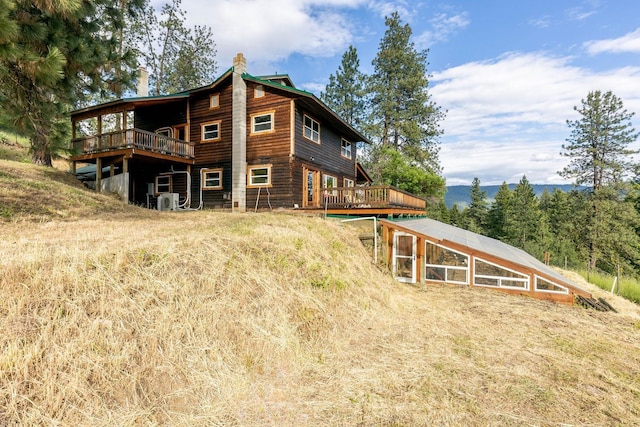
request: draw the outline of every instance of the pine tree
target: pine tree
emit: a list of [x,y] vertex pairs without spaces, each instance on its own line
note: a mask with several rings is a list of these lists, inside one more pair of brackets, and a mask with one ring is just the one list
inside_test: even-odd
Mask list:
[[504,240],[506,237],[507,217],[508,213],[511,209],[512,199],[513,195],[507,183],[503,182],[496,194],[495,199],[490,208],[488,214],[487,227],[488,235],[493,238],[500,240]]
[[462,213],[459,208],[457,204],[454,204],[451,208],[449,214],[450,220],[450,224],[455,226],[457,227],[464,228],[464,221]]
[[120,9],[107,0],[86,1],[82,0],[70,0],[63,2],[28,2],[24,0],[14,0],[12,6],[0,13],[0,45],[5,45],[4,49],[0,48],[0,102],[5,120],[11,123],[12,128],[29,137],[32,159],[36,164],[51,165],[53,155],[67,147],[69,138],[69,124],[66,114],[80,100],[89,93],[108,90],[109,86],[129,83],[126,76],[113,74],[114,63],[118,62],[117,44],[106,27],[107,23],[122,22]]
[[567,140],[568,145],[563,145],[563,155],[570,158],[570,163],[559,174],[565,178],[575,178],[576,185],[585,185],[590,187],[594,193],[608,185],[617,184],[630,177],[636,166],[632,159],[632,155],[640,151],[627,148],[639,137],[631,123],[631,118],[635,115],[625,110],[621,100],[610,91],[603,94],[599,91],[589,92],[586,100],[582,99],[582,108],[573,107],[582,117],[573,121],[567,120],[567,124],[572,130],[570,136]]
[[181,9],[181,0],[174,0],[164,5],[160,12],[162,19],[158,19],[155,9],[148,4],[144,15],[146,19],[139,21],[132,31],[132,41],[137,47],[142,61],[150,73],[151,94],[158,95],[174,93],[209,84],[214,80],[217,67],[215,59],[216,51],[211,28],[204,26],[196,26],[192,29],[185,27],[185,11]]
[[331,74],[327,85],[324,92],[321,93],[320,98],[341,117],[356,128],[363,130],[362,128],[366,114],[366,96],[365,87],[366,77],[360,70],[360,64],[356,47],[349,46],[348,50],[343,54],[341,64],[335,74]]
[[445,116],[432,100],[428,91],[427,58],[427,51],[418,51],[411,40],[412,30],[408,24],[402,24],[399,14],[395,12],[385,20],[387,29],[380,43],[378,52],[372,63],[375,71],[369,80],[369,91],[372,97],[370,123],[373,137],[383,146],[390,146],[403,153],[430,173],[441,173],[438,157],[439,145],[439,136],[443,133],[438,124]]
[[[572,129],[567,145],[563,145],[563,155],[570,158],[570,163],[559,174],[566,178],[574,178],[577,185],[587,185],[590,189],[590,198],[591,210],[587,227],[586,245],[588,249],[590,267],[596,267],[600,258],[604,257],[608,263],[619,256],[625,257],[623,249],[608,238],[613,228],[626,238],[631,236],[630,224],[635,223],[622,197],[631,174],[638,169],[631,156],[639,152],[628,147],[639,137],[630,123],[634,114],[625,110],[622,101],[611,92],[594,91],[589,93],[580,108],[574,107],[581,117],[573,121],[567,121],[568,126]],[[635,246],[632,241],[627,241],[628,245]],[[633,236],[638,237],[634,229]],[[623,221],[620,225],[615,221]]]
[[447,207],[445,202],[443,198],[438,199],[427,199],[427,213],[430,218],[447,224],[451,224],[451,218],[450,211]]
[[537,232],[540,226],[541,213],[539,208],[538,201],[533,188],[524,175],[514,189],[510,207],[507,211],[506,232],[506,241],[511,244],[522,249],[527,249],[528,245],[536,241]]
[[480,188],[480,181],[476,176],[473,180],[470,192],[470,204],[466,211],[466,215],[468,219],[469,229],[480,234],[486,234],[486,230],[488,211],[487,193]]

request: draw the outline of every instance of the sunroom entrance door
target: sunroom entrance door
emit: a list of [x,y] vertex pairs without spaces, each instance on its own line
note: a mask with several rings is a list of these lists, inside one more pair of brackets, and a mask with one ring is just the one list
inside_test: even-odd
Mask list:
[[401,282],[412,283],[416,283],[416,260],[417,238],[413,235],[402,233],[394,233],[393,252],[393,270],[395,279]]
[[303,207],[320,207],[320,173],[319,171],[303,168]]

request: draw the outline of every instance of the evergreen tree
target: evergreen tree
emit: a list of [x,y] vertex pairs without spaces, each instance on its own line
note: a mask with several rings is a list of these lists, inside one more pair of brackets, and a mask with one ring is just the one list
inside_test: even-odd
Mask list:
[[321,93],[320,98],[341,117],[358,129],[362,129],[366,112],[366,95],[365,88],[366,76],[360,70],[360,64],[356,47],[349,46],[348,50],[343,54],[342,61],[335,75],[330,75],[328,84],[325,89],[325,91]]
[[185,11],[181,9],[181,0],[173,0],[163,6],[160,13],[162,19],[158,19],[155,9],[150,4],[146,6],[145,19],[140,21],[132,29],[132,41],[137,47],[144,64],[149,71],[150,87],[150,94],[155,95],[174,93],[205,85],[214,81],[217,68],[215,59],[216,51],[210,27],[196,26],[192,29],[185,27]]
[[384,146],[390,146],[404,154],[419,166],[431,173],[440,173],[440,167],[438,158],[440,129],[439,124],[444,115],[431,99],[428,89],[427,62],[427,51],[418,51],[411,40],[412,30],[408,24],[402,24],[399,14],[395,12],[385,20],[387,29],[380,43],[378,52],[372,63],[374,72],[369,81],[369,92],[372,96],[371,105],[371,136]]
[[629,149],[629,145],[635,141],[638,135],[632,127],[631,120],[634,114],[624,109],[622,101],[609,91],[603,94],[599,91],[589,92],[586,100],[582,99],[582,108],[573,107],[582,117],[573,121],[567,120],[568,126],[572,129],[570,136],[567,140],[568,145],[563,145],[563,155],[570,158],[570,163],[559,174],[565,178],[574,178],[577,185],[585,185],[590,187],[594,193],[606,186],[620,183],[634,171],[636,166],[631,157],[639,151]]
[[496,194],[495,199],[490,208],[488,213],[487,228],[488,235],[493,238],[500,240],[506,239],[507,215],[511,211],[512,197],[512,193],[507,183],[504,181]]
[[[622,249],[608,238],[613,228],[625,236],[630,236],[629,226],[636,221],[627,215],[630,211],[622,205],[621,194],[624,194],[625,180],[638,168],[631,156],[639,151],[628,148],[638,137],[630,122],[634,114],[625,110],[622,101],[611,92],[594,91],[589,93],[580,108],[574,107],[581,117],[573,121],[567,121],[568,126],[572,129],[567,145],[563,145],[563,154],[571,159],[569,165],[559,173],[566,178],[574,178],[576,184],[590,186],[590,195],[591,213],[587,227],[586,245],[588,249],[590,266],[595,268],[603,255],[608,263],[617,256],[613,252]],[[617,225],[616,220],[624,222]],[[638,236],[633,229],[633,235]],[[632,247],[634,242],[628,242]]]
[[430,218],[447,224],[451,224],[451,219],[450,212],[443,198],[437,199],[431,198],[427,200],[427,213]]
[[123,21],[122,10],[106,0],[71,0],[63,2],[28,2],[24,0],[13,0],[5,10],[5,0],[0,0],[0,83],[0,103],[5,121],[9,122],[14,130],[29,136],[32,159],[36,164],[51,165],[53,155],[67,147],[70,127],[67,117],[68,111],[87,94],[130,83],[127,76],[114,74],[113,67],[120,59],[116,41],[110,34],[106,25],[119,25]]
[[468,219],[469,229],[480,234],[486,234],[486,230],[488,211],[487,193],[480,188],[480,181],[476,176],[473,180],[470,192],[470,203],[468,208],[466,211],[466,215]]
[[457,204],[454,204],[450,210],[449,216],[450,218],[450,224],[455,226],[457,227],[464,228],[464,222],[462,213],[459,208]]
[[541,213],[538,205],[538,201],[533,188],[524,175],[514,189],[510,207],[507,212],[506,230],[506,241],[513,245],[522,249],[527,249],[528,245],[536,241],[537,233],[540,226]]

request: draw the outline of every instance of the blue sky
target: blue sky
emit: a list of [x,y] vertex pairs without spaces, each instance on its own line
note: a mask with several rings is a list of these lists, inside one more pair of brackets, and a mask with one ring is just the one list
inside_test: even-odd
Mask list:
[[[216,60],[220,72],[226,70],[237,52],[243,52],[248,61],[248,71],[254,75],[278,73],[289,74],[297,87],[319,94],[338,67],[343,53],[351,44],[357,48],[363,73],[371,73],[371,64],[385,30],[384,17],[398,10],[403,21],[411,26],[416,47],[428,50],[431,97],[448,114],[442,125],[445,133],[441,140],[440,162],[448,185],[469,184],[475,176],[485,185],[519,181],[524,173],[531,183],[565,183],[557,173],[568,161],[560,155],[561,147],[570,133],[565,120],[578,118],[573,109],[592,90],[611,91],[623,100],[626,109],[640,114],[640,5],[637,0],[493,0],[419,1],[332,0],[182,0],[182,6],[187,12],[188,25],[206,25],[212,28],[217,48]],[[640,130],[640,117],[634,117],[634,126]],[[156,7],[164,2],[153,0]]]

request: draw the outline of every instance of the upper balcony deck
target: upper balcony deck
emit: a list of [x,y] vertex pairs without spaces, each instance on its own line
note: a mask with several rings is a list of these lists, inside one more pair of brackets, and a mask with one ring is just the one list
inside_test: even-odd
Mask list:
[[72,153],[72,160],[85,160],[122,152],[140,150],[136,153],[153,157],[164,157],[173,158],[178,161],[190,163],[195,157],[193,143],[173,138],[168,136],[139,129],[131,128],[132,129],[121,130],[74,139],[71,143]]

